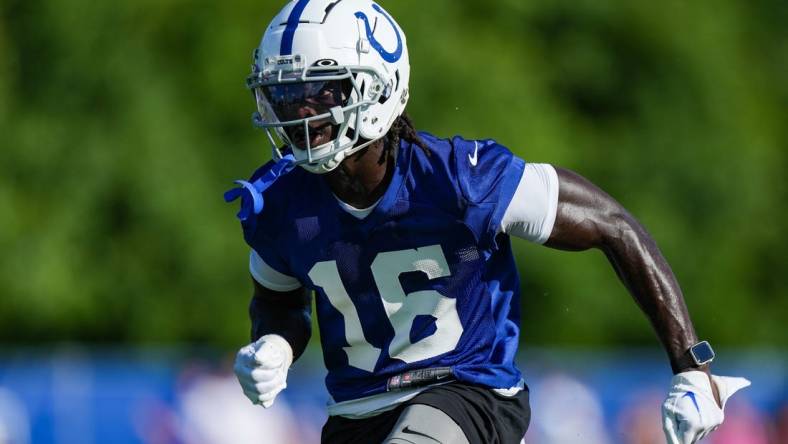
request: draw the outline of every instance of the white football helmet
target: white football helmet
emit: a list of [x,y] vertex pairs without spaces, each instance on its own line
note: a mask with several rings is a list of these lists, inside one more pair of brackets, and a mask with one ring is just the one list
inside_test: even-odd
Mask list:
[[337,167],[345,157],[365,147],[386,134],[397,117],[401,115],[407,103],[410,68],[405,36],[398,24],[378,5],[370,0],[291,0],[277,15],[265,31],[260,45],[254,52],[253,73],[247,78],[247,86],[254,94],[258,111],[253,116],[254,125],[265,130],[273,148],[274,160],[284,157],[283,149],[291,149],[297,164],[314,173],[325,173]]

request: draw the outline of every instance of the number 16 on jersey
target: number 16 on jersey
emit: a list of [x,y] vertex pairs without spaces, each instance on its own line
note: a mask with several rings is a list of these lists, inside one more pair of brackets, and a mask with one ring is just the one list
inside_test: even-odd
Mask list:
[[[398,277],[403,273],[417,271],[425,273],[430,280],[452,275],[440,245],[433,245],[420,248],[378,253],[370,267],[386,314],[395,332],[388,348],[389,357],[411,363],[432,358],[455,349],[463,332],[456,306],[456,299],[447,297],[434,290],[424,290],[405,294]],[[344,317],[345,339],[349,346],[344,347],[350,365],[369,372],[373,372],[382,350],[373,346],[365,338],[358,313],[340,278],[336,260],[316,263],[308,274],[315,285],[322,288],[329,301]],[[414,320],[421,315],[429,315],[435,318],[436,332],[411,344],[410,333]]]

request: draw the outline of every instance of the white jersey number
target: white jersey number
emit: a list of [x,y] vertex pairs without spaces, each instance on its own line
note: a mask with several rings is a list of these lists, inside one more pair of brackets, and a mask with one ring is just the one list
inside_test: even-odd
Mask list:
[[[434,290],[426,290],[406,294],[400,284],[399,277],[402,273],[416,271],[424,272],[430,280],[451,275],[440,245],[435,245],[416,249],[379,253],[370,267],[386,313],[395,333],[389,347],[389,356],[410,363],[434,357],[455,349],[463,330],[456,308],[456,299],[446,297]],[[316,263],[309,273],[310,278],[316,286],[321,286],[330,303],[344,316],[345,338],[349,346],[345,348],[350,366],[373,372],[381,350],[373,346],[365,339],[358,313],[341,281],[335,260]],[[414,321],[418,315],[428,315],[435,318],[436,332],[411,344],[410,333]]]

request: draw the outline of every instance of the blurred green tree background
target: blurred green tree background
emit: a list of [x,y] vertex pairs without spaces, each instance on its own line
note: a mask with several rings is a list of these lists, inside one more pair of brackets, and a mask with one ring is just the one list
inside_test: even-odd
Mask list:
[[[247,340],[246,306],[251,292],[246,251],[233,207],[220,198],[233,179],[246,177],[270,156],[263,134],[249,125],[254,103],[244,85],[254,47],[281,2],[150,0],[103,2],[80,0],[0,0],[0,343],[35,344],[62,341],[141,344],[204,343],[233,348]],[[788,316],[785,220],[788,215],[788,46],[788,2],[777,0],[628,2],[608,0],[462,0],[380,0],[407,32],[412,63],[410,112],[419,128],[441,136],[494,137],[528,161],[548,162],[578,170],[617,198],[649,228],[678,275],[700,336],[726,346],[788,345],[785,323]],[[656,345],[653,333],[600,252],[570,253],[553,251],[514,240],[524,288],[523,337],[528,345]]]

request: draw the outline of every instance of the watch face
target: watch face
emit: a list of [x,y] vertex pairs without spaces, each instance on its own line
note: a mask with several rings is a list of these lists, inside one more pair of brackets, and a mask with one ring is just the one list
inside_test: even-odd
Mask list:
[[710,345],[707,341],[703,341],[692,347],[692,354],[695,359],[697,365],[701,365],[711,361],[715,355]]

